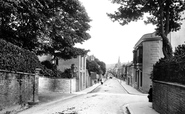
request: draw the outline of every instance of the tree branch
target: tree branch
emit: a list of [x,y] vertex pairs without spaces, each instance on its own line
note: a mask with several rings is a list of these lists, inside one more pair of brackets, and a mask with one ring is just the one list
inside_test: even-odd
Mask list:
[[170,18],[169,13],[169,7],[170,3],[169,5],[169,0],[167,0],[166,3],[166,22],[165,31],[165,35],[168,35],[169,31],[169,16]]
[[[172,56],[172,48],[170,43],[167,37],[168,32],[167,34],[167,29],[169,33],[169,28],[170,27],[167,28],[165,29],[166,31],[164,31],[164,22],[163,24],[164,12],[163,14],[164,9],[163,5],[164,1],[163,2],[160,0],[158,0],[159,6],[160,7],[159,12],[160,13],[159,20],[161,27],[160,25],[161,31],[161,33],[160,34],[163,40],[163,49],[162,47],[163,53],[165,58],[168,58]],[[169,25],[169,23],[168,23],[165,24],[168,24],[168,27]],[[168,22],[169,22],[169,19],[168,17]],[[167,19],[165,20],[167,21]]]

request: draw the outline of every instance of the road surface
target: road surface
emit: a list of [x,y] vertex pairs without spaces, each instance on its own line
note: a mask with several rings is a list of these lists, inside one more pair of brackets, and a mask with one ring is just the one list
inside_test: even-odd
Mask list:
[[50,103],[50,104],[40,106],[36,106],[21,112],[18,114],[126,114],[126,110],[122,107],[125,105],[129,103],[146,101],[146,96],[140,95],[132,95],[128,94],[126,90],[120,85],[119,81],[115,78],[107,80],[107,81],[102,85],[99,86],[91,92],[87,94],[83,94],[70,98],[71,99],[62,100]]

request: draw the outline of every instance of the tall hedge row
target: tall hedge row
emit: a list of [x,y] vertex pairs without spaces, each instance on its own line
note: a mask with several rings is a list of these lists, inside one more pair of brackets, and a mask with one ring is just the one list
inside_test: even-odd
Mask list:
[[184,45],[180,45],[175,49],[174,56],[168,59],[163,59],[165,58],[160,59],[154,66],[153,73],[153,80],[165,81],[170,82],[174,82],[182,84],[185,84],[185,45],[183,44]]
[[34,73],[35,69],[36,68],[40,68],[42,67],[39,60],[38,61],[38,57],[33,53],[29,51],[28,51],[16,46],[1,39],[0,40],[0,69],[13,71],[26,72],[30,73]]

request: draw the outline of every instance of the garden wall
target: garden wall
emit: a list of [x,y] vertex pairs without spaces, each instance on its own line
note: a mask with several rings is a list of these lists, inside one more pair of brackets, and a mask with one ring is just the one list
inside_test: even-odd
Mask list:
[[32,102],[34,100],[38,100],[38,78],[35,78],[35,76],[36,74],[27,73],[19,72],[13,72],[4,70],[0,70],[0,111],[3,109],[8,108],[12,106],[22,105],[28,103],[28,102]]
[[39,77],[39,92],[46,91],[60,92],[65,93],[69,93],[76,92],[78,87],[78,84],[76,78],[68,79],[58,79],[43,77]]
[[158,112],[161,114],[185,114],[185,85],[178,84],[174,83],[165,82],[161,81],[153,81],[153,108]]

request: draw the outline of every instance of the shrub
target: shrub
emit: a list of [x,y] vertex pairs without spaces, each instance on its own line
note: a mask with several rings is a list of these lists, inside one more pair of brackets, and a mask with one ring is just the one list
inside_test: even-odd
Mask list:
[[38,59],[38,58],[34,53],[23,49],[19,47],[5,41],[1,39],[0,40],[0,69],[14,71],[25,72],[30,73],[34,73],[36,68],[40,68],[42,67],[39,60]]
[[57,77],[60,78],[72,78],[71,71],[71,69],[65,69],[65,71],[64,72],[58,71],[57,72]]
[[176,49],[174,53],[174,56],[168,59],[163,59],[165,58],[160,59],[154,66],[153,73],[153,80],[166,81],[170,82],[174,82],[178,83],[185,84],[185,74],[184,76],[185,72],[185,45],[179,45]]

